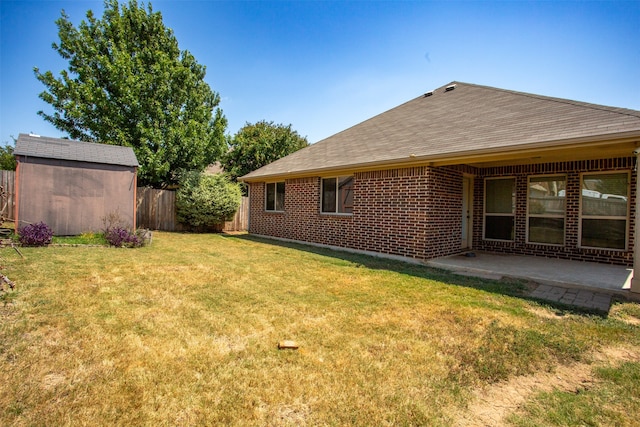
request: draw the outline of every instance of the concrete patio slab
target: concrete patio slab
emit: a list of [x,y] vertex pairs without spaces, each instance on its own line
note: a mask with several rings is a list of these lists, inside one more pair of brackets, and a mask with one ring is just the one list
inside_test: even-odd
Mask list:
[[489,278],[506,277],[529,279],[537,283],[565,287],[590,288],[595,290],[626,294],[630,288],[630,281],[634,270],[630,268],[622,266],[528,256],[498,254],[482,252],[472,252],[476,256],[457,255],[431,260],[425,263],[430,266],[450,270],[459,273]]
[[458,274],[494,279],[506,277],[531,280],[539,285],[530,293],[531,297],[594,310],[608,312],[611,304],[612,296],[616,294],[631,297],[629,289],[633,270],[627,267],[595,263],[543,258],[530,256],[508,255],[479,252],[470,253],[435,259],[425,262],[429,266],[448,270]]

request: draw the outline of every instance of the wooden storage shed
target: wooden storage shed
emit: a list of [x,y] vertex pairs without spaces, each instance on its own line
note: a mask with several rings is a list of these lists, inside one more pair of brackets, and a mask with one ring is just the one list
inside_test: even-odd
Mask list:
[[132,148],[110,145],[46,137],[30,134],[19,134],[14,152],[17,158],[16,181],[16,227],[32,223],[43,222],[52,228],[55,235],[76,235],[86,232],[97,232],[103,230],[105,216],[117,212],[124,225],[136,228],[136,178],[138,162]]

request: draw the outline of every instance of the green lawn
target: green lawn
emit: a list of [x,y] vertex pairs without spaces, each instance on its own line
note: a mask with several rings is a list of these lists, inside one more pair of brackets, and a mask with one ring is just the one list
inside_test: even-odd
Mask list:
[[[150,425],[454,425],[473,418],[473,398],[484,388],[556,369],[588,364],[593,373],[593,383],[567,397],[565,392],[531,392],[525,404],[509,412],[503,421],[517,425],[637,425],[640,406],[640,311],[634,303],[617,303],[607,317],[566,311],[523,298],[524,284],[465,278],[424,267],[375,258],[239,236],[155,233],[152,246],[138,249],[99,247],[22,248],[24,259],[9,247],[0,252],[4,273],[17,283],[17,290],[2,295],[0,313],[0,425]],[[619,360],[599,357],[616,349],[638,356]],[[277,350],[278,341],[296,340],[299,350]]]

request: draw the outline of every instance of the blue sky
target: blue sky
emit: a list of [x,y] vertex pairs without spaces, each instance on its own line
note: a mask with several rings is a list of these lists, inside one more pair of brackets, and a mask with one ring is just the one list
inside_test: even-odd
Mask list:
[[[290,125],[313,143],[453,80],[640,110],[640,1],[534,2],[427,1],[275,2],[153,0],[153,9],[162,13],[166,25],[173,29],[182,49],[189,50],[207,69],[206,81],[223,98],[220,106],[228,120],[227,133],[235,134],[245,123],[266,120]],[[38,95],[44,88],[31,71],[35,66],[58,74],[67,65],[50,47],[58,38],[55,22],[63,8],[77,25],[91,8],[100,17],[103,9],[103,1],[0,1],[0,142],[9,142],[23,131],[58,137],[66,136],[36,114],[38,110],[53,111]]]

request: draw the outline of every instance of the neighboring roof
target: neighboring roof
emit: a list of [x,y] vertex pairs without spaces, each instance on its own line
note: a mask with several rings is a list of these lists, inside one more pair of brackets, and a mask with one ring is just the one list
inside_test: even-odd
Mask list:
[[606,139],[624,136],[640,137],[640,111],[598,105],[459,82],[454,82],[423,95],[243,176],[240,180],[255,181],[259,179],[301,175],[341,169],[408,163],[418,160],[442,159],[448,156],[457,157],[485,152],[498,152],[531,147],[537,144],[560,144],[595,137]]
[[140,166],[132,148],[113,145],[86,142],[64,139],[45,137],[29,134],[20,134],[16,142],[14,153],[16,155],[33,157],[96,163],[117,165],[135,167]]
[[213,175],[225,172],[220,162],[217,161],[207,166],[204,171],[205,174]]

